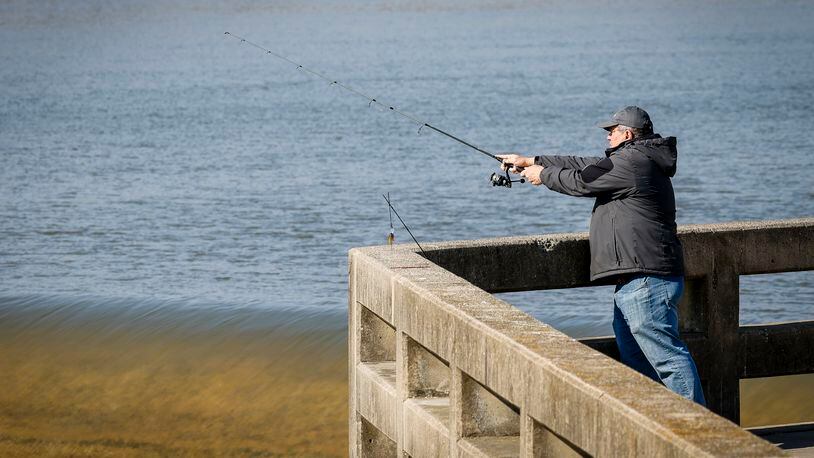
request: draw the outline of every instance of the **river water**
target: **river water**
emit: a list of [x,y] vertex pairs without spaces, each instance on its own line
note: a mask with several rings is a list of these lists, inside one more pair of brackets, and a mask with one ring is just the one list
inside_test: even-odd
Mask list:
[[[490,150],[601,155],[606,137],[594,124],[627,103],[648,109],[658,132],[679,137],[679,172],[675,179],[679,224],[814,216],[814,140],[809,131],[814,122],[814,4],[795,1],[703,2],[367,1],[281,1],[259,7],[245,2],[178,2],[3,2],[0,7],[0,278],[0,377],[5,388],[0,396],[0,452],[75,454],[343,454],[346,449],[346,351],[347,249],[384,243],[390,224],[382,193],[388,193],[420,242],[586,230],[592,202],[528,186],[497,190],[486,183],[494,161],[354,97],[223,34],[237,33]],[[610,334],[610,290],[590,289],[500,295],[506,300],[574,336]],[[806,272],[741,278],[741,322],[752,323],[812,319],[814,274]],[[811,377],[751,382],[744,390],[744,424],[814,420]],[[397,228],[397,242],[409,243],[407,232]]]

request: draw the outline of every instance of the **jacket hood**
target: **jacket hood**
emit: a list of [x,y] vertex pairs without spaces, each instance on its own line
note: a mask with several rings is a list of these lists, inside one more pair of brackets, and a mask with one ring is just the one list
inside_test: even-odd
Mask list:
[[645,154],[649,159],[656,163],[663,172],[669,177],[673,177],[676,173],[677,159],[677,141],[676,137],[662,137],[658,134],[654,134],[649,136],[634,139],[619,145],[615,148],[610,148],[605,151],[607,156],[620,149],[630,147],[638,150]]

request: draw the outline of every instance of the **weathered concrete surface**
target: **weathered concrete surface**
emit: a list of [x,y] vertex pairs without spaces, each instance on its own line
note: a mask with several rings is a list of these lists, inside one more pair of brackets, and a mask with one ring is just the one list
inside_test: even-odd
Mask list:
[[814,352],[811,346],[801,345],[800,342],[814,342],[814,321],[803,321],[779,324],[741,326],[740,335],[741,360],[739,366],[742,370],[739,374],[741,378],[751,378],[810,373],[814,373]]
[[526,415],[524,421],[524,429],[521,435],[523,439],[521,445],[522,455],[534,457],[552,457],[575,458],[589,456],[583,451],[559,437],[544,426]]
[[[423,244],[428,259],[487,291],[499,292],[567,288],[591,285],[588,274],[590,261],[587,233],[568,233],[539,236],[508,237],[468,241]],[[723,253],[734,262],[734,270],[741,275],[814,269],[814,249],[811,242],[814,238],[814,217],[776,221],[763,221],[679,226],[679,236],[684,247],[688,277],[703,276],[710,271],[717,255]],[[765,236],[771,230],[771,237]]]
[[491,436],[519,436],[520,430],[519,414],[503,401],[490,392],[471,377],[464,377],[462,388],[462,398],[461,402],[462,414],[462,437]]
[[413,340],[407,337],[408,359],[408,388],[408,397],[448,397],[451,374],[448,366],[442,361]]
[[360,336],[362,345],[360,347],[360,362],[366,362],[391,361],[396,361],[396,331],[386,322],[366,307],[362,307],[361,310]]
[[356,391],[358,412],[385,435],[395,442],[397,437],[398,416],[396,408],[398,400],[396,385],[395,362],[382,362],[378,363],[360,363],[357,369],[357,387]]
[[[498,291],[580,286],[587,281],[586,237],[584,233],[426,245],[427,257],[446,268],[433,264],[406,247],[353,249],[350,255],[349,323],[359,325],[363,309],[368,308],[395,330],[396,374],[394,404],[380,403],[396,413],[396,449],[432,454],[444,450],[477,456],[493,445],[511,442],[517,452],[529,457],[549,447],[567,446],[572,451],[601,456],[778,456],[780,450],[588,347],[539,322],[467,281]],[[737,419],[737,378],[743,373],[741,344],[761,341],[748,329],[741,335],[737,319],[737,278],[738,274],[814,268],[814,219],[779,222],[698,226],[680,230],[688,253],[691,306],[705,318],[685,321],[691,326],[694,345],[706,348],[704,369],[714,408]],[[436,375],[440,362],[450,374],[448,410],[446,439],[438,439],[438,420],[413,398]],[[522,437],[473,436],[472,419],[502,411],[517,417],[512,430],[492,429],[493,434],[521,433]],[[493,408],[471,400],[471,383],[484,386],[497,403]],[[351,360],[358,362],[363,342],[359,332],[349,329]],[[438,443],[419,448],[415,434],[421,428]],[[771,245],[770,252],[737,248],[739,243]],[[351,392],[367,385],[351,373]],[[351,406],[359,411],[360,399],[351,394]],[[414,341],[413,364],[409,364],[410,344]],[[525,248],[535,252],[528,256],[516,256]],[[535,260],[515,269],[519,259]],[[351,441],[358,440],[352,419]],[[351,445],[352,457],[364,451]],[[445,394],[445,388],[423,394]],[[758,263],[754,256],[762,256],[767,265]],[[358,279],[370,280],[357,288]],[[803,325],[803,339],[810,335]],[[514,262],[500,262],[501,256]],[[520,285],[517,279],[531,279]]]
[[519,444],[520,441],[519,436],[503,436],[499,437],[474,437],[458,440],[458,455],[464,457],[478,457],[511,458],[519,456],[520,449]]
[[397,456],[398,449],[397,444],[379,430],[369,422],[363,418],[360,420],[361,426],[361,431],[360,450],[361,456],[376,458],[380,457],[385,458]]
[[404,432],[403,450],[413,458],[450,456],[448,436],[449,408],[449,398],[425,398],[423,399],[407,399],[404,404],[404,419],[405,425],[409,425]]
[[362,307],[357,300],[358,284],[356,272],[358,270],[354,264],[353,253],[349,257],[349,267],[348,276],[349,280],[348,301],[348,371],[349,393],[349,416],[348,420],[349,440],[348,455],[354,457],[362,456],[361,441],[361,431],[362,427],[361,416],[358,412],[358,402],[357,367],[360,361],[361,329],[361,311]]

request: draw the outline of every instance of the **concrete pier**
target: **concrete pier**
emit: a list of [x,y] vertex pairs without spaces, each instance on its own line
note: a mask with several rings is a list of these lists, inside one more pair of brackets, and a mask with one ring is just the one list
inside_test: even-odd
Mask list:
[[424,244],[426,258],[409,245],[352,249],[349,256],[349,312],[350,456],[782,456],[782,450],[739,427],[739,378],[814,373],[814,321],[739,327],[739,275],[814,270],[814,218],[792,220],[688,226],[679,228],[687,263],[687,288],[681,306],[681,332],[696,358],[710,411],[682,398],[618,362],[612,338],[598,338],[576,341],[489,293],[592,286],[588,279],[589,249],[585,233]]

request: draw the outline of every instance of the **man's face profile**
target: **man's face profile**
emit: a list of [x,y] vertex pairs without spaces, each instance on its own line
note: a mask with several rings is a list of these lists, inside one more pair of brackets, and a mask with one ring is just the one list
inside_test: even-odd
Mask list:
[[617,146],[630,138],[627,138],[630,136],[629,131],[625,130],[624,131],[619,129],[620,126],[616,125],[608,131],[607,139],[609,143],[609,147],[613,148]]

